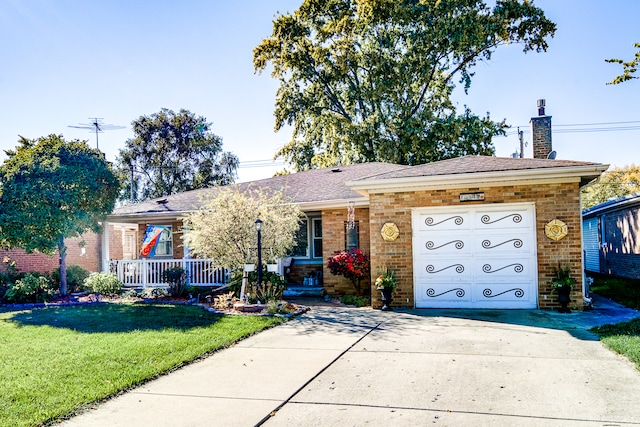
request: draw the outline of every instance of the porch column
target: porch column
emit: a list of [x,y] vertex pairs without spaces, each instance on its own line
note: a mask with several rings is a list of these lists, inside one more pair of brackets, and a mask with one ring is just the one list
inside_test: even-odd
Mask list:
[[190,283],[194,281],[191,273],[191,264],[188,260],[191,258],[190,253],[190,249],[184,242],[184,237],[188,231],[188,227],[183,224],[182,230],[183,244],[183,257],[182,266],[185,271],[185,275],[187,279]]
[[101,243],[102,265],[102,272],[110,272],[110,262],[109,243],[110,237],[109,224],[106,220],[102,224],[103,230],[101,234]]

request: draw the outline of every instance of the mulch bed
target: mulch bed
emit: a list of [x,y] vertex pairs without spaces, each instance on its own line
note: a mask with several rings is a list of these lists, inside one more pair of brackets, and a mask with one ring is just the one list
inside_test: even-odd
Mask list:
[[[245,306],[239,305],[224,308],[214,307],[213,303],[205,301],[198,301],[194,298],[164,296],[155,298],[124,298],[120,296],[109,296],[98,294],[83,294],[79,295],[74,295],[56,296],[52,301],[45,303],[9,304],[3,304],[4,307],[19,309],[24,309],[50,307],[82,305],[105,303],[156,304],[166,304],[197,305],[210,312],[222,314],[254,315],[271,315],[264,312],[266,305],[258,305],[254,304]],[[309,310],[309,307],[297,304],[287,303],[289,313],[277,315],[292,317],[303,313]]]

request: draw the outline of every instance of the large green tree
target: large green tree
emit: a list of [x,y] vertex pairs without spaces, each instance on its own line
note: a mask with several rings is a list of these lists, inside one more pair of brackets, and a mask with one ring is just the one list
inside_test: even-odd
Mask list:
[[638,49],[635,55],[633,60],[628,61],[624,61],[620,59],[609,59],[605,60],[606,62],[619,64],[623,66],[623,73],[607,84],[619,84],[626,81],[639,78],[636,74],[638,66],[640,63],[640,43],[637,43],[633,46]]
[[164,108],[157,113],[141,117],[131,123],[136,137],[128,140],[124,149],[120,150],[118,161],[118,168],[124,181],[124,188],[121,196],[121,200],[131,200],[135,202],[170,195],[189,190],[233,183],[237,177],[239,161],[234,154],[222,151],[222,139],[210,131],[211,124],[203,117],[183,109],[177,112]]
[[7,158],[0,168],[1,189],[0,198],[0,240],[4,246],[22,248],[29,252],[37,251],[48,254],[59,253],[60,261],[60,292],[64,295],[67,291],[65,238],[77,237],[88,231],[100,232],[100,223],[113,209],[119,190],[119,181],[100,151],[90,148],[84,140],[65,141],[62,136],[52,135],[32,140],[21,137],[17,149],[5,151]]
[[275,156],[282,156],[298,170],[341,163],[384,161],[402,164],[418,164],[468,154],[493,154],[492,136],[504,134],[505,122],[493,122],[489,116],[479,117],[467,109],[459,115],[450,97],[457,82],[463,84],[465,91],[470,87],[474,65],[481,61],[488,61],[498,46],[509,44],[522,44],[524,52],[547,50],[547,39],[554,35],[556,27],[532,1],[498,0],[491,9],[481,0],[305,0],[294,13],[277,16],[273,23],[273,33],[254,49],[254,68],[259,73],[271,66],[273,77],[279,80],[275,110],[276,132],[288,124],[293,126],[293,138]]
[[607,201],[611,199],[620,197],[635,193],[640,193],[640,167],[632,164],[621,168],[614,168],[602,174],[597,183],[585,188],[582,192],[582,208],[586,209]]

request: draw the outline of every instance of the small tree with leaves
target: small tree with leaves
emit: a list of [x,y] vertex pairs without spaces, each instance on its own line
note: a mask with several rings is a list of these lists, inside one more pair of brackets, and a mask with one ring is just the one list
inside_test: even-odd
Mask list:
[[32,140],[21,137],[17,149],[4,151],[8,157],[0,168],[1,187],[0,202],[0,240],[3,246],[23,248],[28,252],[38,251],[47,254],[60,253],[60,293],[64,295],[67,291],[66,256],[65,239],[79,236],[87,231],[100,232],[100,223],[113,209],[119,190],[119,182],[102,153],[89,147],[84,140],[65,141],[62,135],[51,135]]
[[640,192],[640,166],[632,165],[619,168],[615,168],[603,173],[598,182],[582,190],[582,208],[586,209],[605,202],[608,200]]
[[214,259],[221,266],[232,270],[240,268],[250,253],[255,258],[257,241],[257,233],[254,222],[259,219],[263,220],[262,236],[262,246],[269,256],[279,258],[287,255],[294,246],[296,233],[298,230],[302,213],[298,205],[294,204],[284,193],[266,191],[256,187],[241,191],[235,188],[221,188],[215,197],[205,203],[201,209],[187,215],[184,219],[186,228],[183,239],[186,245],[197,255]]

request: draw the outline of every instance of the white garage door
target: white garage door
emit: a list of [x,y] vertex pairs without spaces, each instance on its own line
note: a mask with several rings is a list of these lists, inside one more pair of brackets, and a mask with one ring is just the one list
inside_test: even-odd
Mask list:
[[417,308],[537,308],[537,261],[534,205],[529,203],[447,208],[422,208],[413,210],[413,243],[415,299]]

